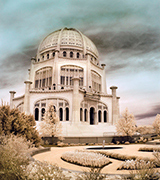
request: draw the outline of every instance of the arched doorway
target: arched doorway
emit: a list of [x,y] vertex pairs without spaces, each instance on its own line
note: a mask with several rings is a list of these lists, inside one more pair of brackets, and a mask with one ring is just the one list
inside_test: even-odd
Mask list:
[[35,120],[38,121],[39,119],[39,109],[37,107],[35,110]]
[[94,125],[95,123],[95,119],[94,121],[95,116],[95,114],[94,116],[95,111],[93,107],[91,107],[90,110],[90,125]]

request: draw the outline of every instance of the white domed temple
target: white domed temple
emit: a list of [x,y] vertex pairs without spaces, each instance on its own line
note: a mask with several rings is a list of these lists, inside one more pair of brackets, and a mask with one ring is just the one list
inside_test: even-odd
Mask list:
[[79,31],[72,28],[63,28],[48,35],[40,44],[35,58],[31,58],[31,67],[29,71],[29,79],[25,81],[25,94],[20,97],[14,97],[15,91],[10,91],[10,104],[11,108],[16,107],[21,111],[27,114],[34,114],[36,122],[41,121],[48,106],[52,104],[62,124],[64,137],[77,137],[98,136],[102,136],[106,133],[110,133],[115,132],[115,124],[119,117],[119,97],[116,96],[116,91],[117,87],[115,86],[110,87],[112,94],[107,93],[106,85],[105,64],[100,64],[99,59],[99,55],[96,47],[93,42]]

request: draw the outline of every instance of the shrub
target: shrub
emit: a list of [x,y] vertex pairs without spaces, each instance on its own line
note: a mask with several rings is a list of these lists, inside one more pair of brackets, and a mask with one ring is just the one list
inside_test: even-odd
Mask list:
[[14,135],[9,135],[7,136],[3,135],[1,136],[0,137],[0,179],[4,180],[8,179],[8,180],[12,179],[13,180],[21,179],[25,179],[25,172],[23,169],[23,167],[29,164],[29,155],[27,154],[30,146],[31,146],[31,143],[27,142],[23,137],[18,137]]
[[20,136],[22,136],[33,143],[37,146],[39,146],[40,142],[40,138],[38,133],[35,127],[35,121],[33,116],[31,115],[26,115],[23,113],[22,113],[17,109],[10,109],[10,106],[8,105],[3,105],[1,106],[0,107],[0,135],[4,134],[7,135],[12,134]]
[[70,151],[63,154],[61,158],[66,161],[72,163],[79,165],[80,165],[88,167],[102,167],[110,163],[111,163],[108,159],[108,158],[98,153],[91,152],[85,151],[81,151],[75,150],[77,151]]
[[91,168],[89,172],[85,172],[82,174],[76,177],[76,180],[101,180],[106,178],[106,175],[102,174],[100,174],[100,172],[102,168]]
[[135,170],[131,170],[130,173],[130,179],[137,180],[158,180],[160,176],[159,175],[155,169],[154,170],[155,164],[154,166],[153,162],[140,160],[136,160],[136,163],[134,164],[135,166]]
[[30,163],[26,168],[26,173],[27,179],[31,179],[32,180],[32,179],[37,180],[43,179],[50,180],[48,179],[63,180],[69,180],[70,178],[71,177],[66,177],[62,170],[58,167],[54,165],[52,165],[47,162],[42,162],[44,163],[37,161],[32,161],[34,162],[30,162]]
[[129,145],[130,144],[127,140],[125,143],[125,145]]

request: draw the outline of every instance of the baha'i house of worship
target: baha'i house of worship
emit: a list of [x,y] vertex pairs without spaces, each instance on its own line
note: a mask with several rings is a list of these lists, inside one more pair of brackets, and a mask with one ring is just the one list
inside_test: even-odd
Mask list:
[[37,122],[42,120],[45,112],[49,105],[53,105],[56,113],[59,117],[59,119],[62,123],[62,132],[64,137],[87,137],[102,136],[107,133],[115,133],[115,124],[119,117],[119,97],[116,96],[116,91],[117,87],[115,86],[110,87],[112,93],[108,94],[106,86],[105,64],[100,64],[99,59],[99,55],[96,47],[92,41],[75,28],[64,28],[53,32],[43,39],[38,48],[36,57],[31,58],[31,66],[29,72],[29,79],[25,81],[25,95],[18,97],[14,97],[15,91],[10,91],[10,104],[11,108],[16,107],[21,111],[27,114],[33,114]]

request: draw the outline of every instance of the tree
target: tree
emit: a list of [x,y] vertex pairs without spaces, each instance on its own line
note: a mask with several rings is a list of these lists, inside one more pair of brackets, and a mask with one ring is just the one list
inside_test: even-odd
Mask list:
[[10,109],[10,106],[8,105],[3,105],[3,103],[1,107],[0,105],[0,135],[4,134],[7,135],[12,134],[20,136],[22,136],[33,143],[37,146],[40,144],[40,140],[41,140],[35,126],[35,121],[33,116],[31,115],[27,115],[23,113],[22,113],[17,109]]
[[136,125],[134,115],[129,113],[128,109],[126,108],[122,115],[122,116],[118,121],[116,124],[116,129],[118,134],[126,136],[131,136],[135,133],[136,129]]
[[155,119],[153,123],[153,127],[155,131],[156,134],[159,135],[160,135],[160,114],[157,114]]
[[53,105],[50,105],[47,111],[46,111],[42,122],[39,123],[38,131],[39,131],[41,137],[48,136],[55,137],[59,137],[57,138],[62,139],[62,125],[59,120],[59,118],[55,112],[54,107]]

